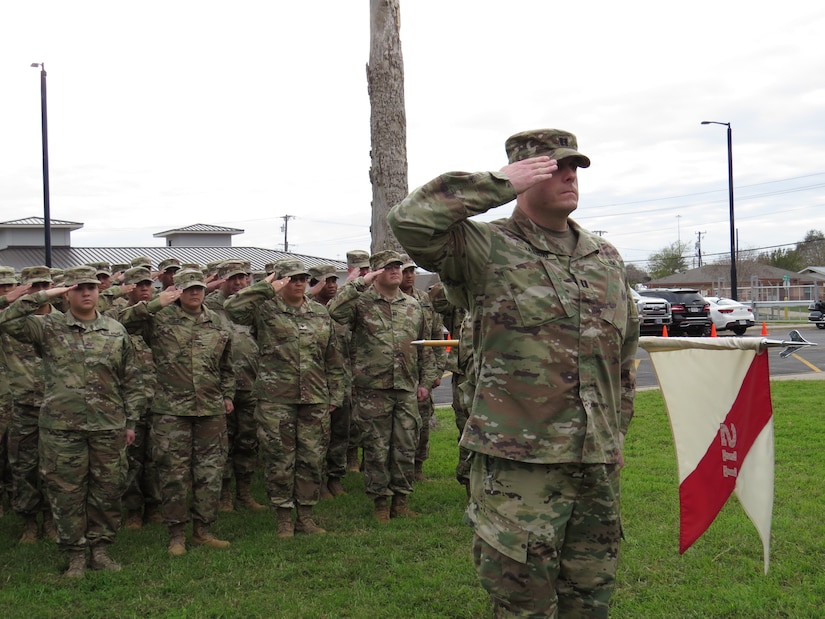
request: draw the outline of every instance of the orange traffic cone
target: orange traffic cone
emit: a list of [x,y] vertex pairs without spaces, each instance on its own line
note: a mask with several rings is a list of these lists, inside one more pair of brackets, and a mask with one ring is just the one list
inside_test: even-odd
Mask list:
[[668,333],[666,325],[663,325],[662,336],[663,337],[668,337]]
[[[450,353],[451,349],[451,347],[450,346],[446,346],[445,349],[445,353],[448,354]],[[451,336],[449,332],[447,333],[446,334],[446,339],[449,340],[451,339]]]
[[768,335],[767,324],[768,323],[764,322],[763,321],[762,326],[761,336],[766,336]]
[[717,334],[717,330],[714,323],[712,323],[710,333],[710,337],[718,337]]

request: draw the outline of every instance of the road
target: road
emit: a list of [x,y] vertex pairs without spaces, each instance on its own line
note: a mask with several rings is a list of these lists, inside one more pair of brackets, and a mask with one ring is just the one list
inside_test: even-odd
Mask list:
[[[819,345],[804,348],[781,360],[779,354],[784,348],[778,347],[769,349],[769,358],[770,374],[772,379],[825,379],[825,330],[821,330],[812,325],[783,325],[769,327],[768,338],[775,340],[788,340],[790,331],[796,328],[805,339]],[[637,354],[637,388],[641,389],[658,387],[658,383],[647,352],[640,348]],[[442,384],[433,391],[435,405],[449,405],[452,399],[450,375],[446,374],[442,380]],[[749,330],[744,337],[761,337],[761,326],[757,325]],[[723,333],[719,337],[733,337]]]

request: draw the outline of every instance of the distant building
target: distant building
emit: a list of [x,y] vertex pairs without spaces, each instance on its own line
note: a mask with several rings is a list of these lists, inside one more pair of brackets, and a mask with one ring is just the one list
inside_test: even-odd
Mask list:
[[156,238],[166,238],[166,247],[189,247],[193,246],[202,247],[215,246],[224,247],[232,245],[231,239],[232,235],[242,234],[245,230],[204,224],[195,224],[189,226],[157,233],[152,236]]

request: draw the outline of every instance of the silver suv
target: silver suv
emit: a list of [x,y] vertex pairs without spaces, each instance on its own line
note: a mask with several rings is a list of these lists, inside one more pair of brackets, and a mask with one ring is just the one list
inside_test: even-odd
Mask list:
[[631,288],[631,293],[636,304],[638,312],[640,324],[640,334],[645,335],[662,335],[664,327],[670,328],[672,323],[671,303],[667,299],[642,296],[635,290]]

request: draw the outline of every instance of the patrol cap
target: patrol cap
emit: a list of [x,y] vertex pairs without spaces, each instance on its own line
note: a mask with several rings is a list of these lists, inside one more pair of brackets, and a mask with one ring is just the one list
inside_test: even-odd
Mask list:
[[290,277],[304,274],[305,275],[310,275],[309,272],[301,261],[296,259],[285,259],[279,263],[279,278]]
[[214,261],[207,262],[205,269],[207,274],[217,274],[217,268],[226,260],[218,260]]
[[21,272],[21,283],[25,284],[44,283],[53,283],[49,267],[43,266],[25,267]]
[[83,266],[77,266],[66,269],[63,274],[63,285],[68,287],[83,284],[93,284],[98,285],[99,281],[96,275],[96,271],[95,267],[85,265]]
[[175,274],[173,279],[175,287],[181,290],[185,290],[191,287],[197,286],[205,288],[204,277],[201,271],[193,269],[180,269]]
[[277,278],[285,277],[282,273],[282,268],[285,263],[290,262],[290,259],[283,258],[271,263],[266,263],[265,268],[268,274],[275,273]]
[[111,266],[112,273],[124,272],[128,270],[132,266],[128,263],[116,263]]
[[17,285],[18,281],[15,272],[14,268],[6,266],[0,266],[0,285]]
[[401,256],[398,252],[391,250],[383,250],[370,256],[369,261],[370,268],[374,271],[384,268],[392,263],[403,264]]
[[404,270],[411,267],[414,268],[416,267],[415,261],[414,263],[408,254],[400,254],[402,261],[401,269]]
[[347,252],[347,268],[370,268],[370,256],[368,252],[361,250],[354,250]]
[[309,268],[309,273],[312,278],[318,280],[325,280],[331,277],[337,277],[337,271],[333,265],[325,264],[314,266]]
[[180,265],[181,269],[190,269],[201,270],[202,268],[200,264],[193,262],[187,262]]
[[264,270],[267,275],[268,275],[276,271],[276,262],[270,262],[265,264]]
[[177,258],[171,257],[162,260],[158,265],[158,271],[164,272],[170,269],[178,270],[182,268],[180,262]]
[[146,256],[139,256],[132,259],[130,263],[132,267],[136,267],[141,266],[151,270],[152,266],[152,262],[150,258]]
[[86,264],[96,269],[96,275],[100,275],[111,276],[111,268],[109,263],[105,261],[98,262],[92,262]]
[[152,279],[150,270],[143,267],[134,267],[125,271],[124,276],[124,284],[138,284],[147,281],[151,283]]
[[575,135],[565,131],[554,129],[538,129],[518,133],[509,137],[504,144],[510,163],[537,156],[546,155],[557,160],[569,157],[577,157],[577,166],[585,168],[591,166],[589,158],[577,151],[577,141]]
[[217,276],[221,279],[228,279],[237,275],[247,275],[248,272],[243,261],[239,259],[229,259],[220,264],[217,269]]

